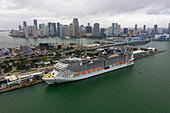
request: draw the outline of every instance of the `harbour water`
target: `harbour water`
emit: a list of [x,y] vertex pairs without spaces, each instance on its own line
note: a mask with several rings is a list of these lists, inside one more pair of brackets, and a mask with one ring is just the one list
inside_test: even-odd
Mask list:
[[[0,48],[9,48],[16,47],[22,45],[30,45],[30,44],[34,45],[38,45],[40,43],[55,43],[57,38],[57,43],[63,43],[67,44],[72,43],[82,43],[80,44],[84,43],[82,44],[92,43],[97,41],[98,43],[98,41],[102,42],[100,41],[102,40],[92,39],[85,39],[71,38],[69,39],[57,37],[42,38],[34,39],[28,39],[16,37],[14,38],[10,36],[8,36],[9,34],[9,32],[0,32]],[[103,42],[108,42],[106,41],[102,41]]]
[[[160,50],[166,50],[166,52],[142,58],[135,61],[135,65],[133,66],[122,69],[84,80],[70,83],[52,85],[48,86],[48,85],[44,83],[20,89],[0,94],[0,107],[2,113],[104,113],[102,112],[109,113],[170,113],[170,76],[169,71],[170,65],[169,61],[170,57],[170,42],[158,42],[151,42],[147,44],[141,46],[145,47],[149,46],[158,48]],[[27,40],[24,40],[20,42],[13,42],[13,45],[23,43],[23,44],[28,43]],[[8,46],[8,41],[4,42],[0,41],[1,44],[4,43]]]

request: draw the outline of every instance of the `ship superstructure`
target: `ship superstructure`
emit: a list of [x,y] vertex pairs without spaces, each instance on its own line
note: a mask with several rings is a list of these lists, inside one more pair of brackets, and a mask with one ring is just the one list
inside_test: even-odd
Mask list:
[[133,65],[134,63],[133,53],[131,52],[126,52],[111,50],[103,50],[100,55],[92,58],[66,58],[68,59],[58,61],[54,66],[56,68],[49,74],[44,76],[43,79],[47,84],[51,84],[67,82],[75,81],[85,79],[91,77],[108,72],[122,68]]

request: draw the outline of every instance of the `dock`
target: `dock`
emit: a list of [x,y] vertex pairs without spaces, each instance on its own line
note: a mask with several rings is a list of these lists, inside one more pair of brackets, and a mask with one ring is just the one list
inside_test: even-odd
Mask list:
[[8,87],[4,89],[0,89],[0,93],[2,93],[14,90],[26,87],[35,85],[41,83],[45,82],[41,79],[42,80],[36,80],[35,82],[23,84],[18,85],[10,87]]
[[137,59],[149,56],[160,53],[164,52],[166,51],[162,51],[158,50],[158,51],[151,53],[149,53],[142,55],[134,57],[136,59]]

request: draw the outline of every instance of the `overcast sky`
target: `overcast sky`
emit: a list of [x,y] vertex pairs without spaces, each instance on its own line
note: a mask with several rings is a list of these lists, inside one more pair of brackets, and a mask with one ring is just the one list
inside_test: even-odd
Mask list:
[[18,24],[22,24],[23,19],[27,21],[29,25],[33,25],[32,20],[37,19],[39,23],[46,23],[50,21],[53,22],[59,22],[62,24],[68,24],[72,22],[72,18],[78,17],[80,23],[85,25],[89,22],[92,24],[96,22],[100,23],[102,27],[109,27],[114,22],[118,22],[123,27],[134,27],[138,23],[138,27],[142,27],[145,23],[148,27],[152,27],[157,24],[161,27],[167,28],[170,21],[170,0],[0,0],[0,29],[7,29],[18,28]]

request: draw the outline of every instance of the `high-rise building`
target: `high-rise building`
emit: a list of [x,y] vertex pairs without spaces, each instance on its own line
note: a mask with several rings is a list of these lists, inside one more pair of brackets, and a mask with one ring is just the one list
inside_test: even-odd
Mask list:
[[78,18],[74,18],[73,21],[74,33],[73,35],[76,37],[78,36],[79,30],[79,25]]
[[81,37],[85,35],[85,29],[81,29],[79,32],[79,36],[81,36]]
[[115,23],[112,23],[111,32],[111,34],[114,34],[115,32]]
[[92,33],[92,27],[90,26],[86,26],[86,35],[88,33]]
[[63,37],[63,33],[64,29],[63,31],[63,26],[60,26],[60,37]]
[[170,34],[170,24],[169,22],[168,30],[168,34]]
[[20,32],[21,30],[22,32],[22,26],[20,25],[18,27]]
[[65,32],[68,27],[68,25],[64,25],[62,26],[63,30],[63,37],[65,33]]
[[47,25],[45,28],[45,34],[48,38],[49,36],[49,27]]
[[24,27],[24,30],[25,38],[29,38],[28,26]]
[[146,25],[143,26],[143,31],[146,31]]
[[39,29],[43,29],[44,31],[45,27],[45,24],[43,23],[41,24],[39,24]]
[[137,24],[135,24],[135,30],[139,29],[137,28]]
[[128,34],[128,28],[124,28],[124,34]]
[[37,30],[38,28],[38,26],[36,18],[35,20],[34,18],[33,22],[36,27]]
[[72,24],[70,24],[68,28],[68,36],[71,37],[73,36],[74,32],[74,28]]
[[[43,30],[44,31],[44,35],[46,35],[47,32],[50,32],[48,31],[50,30],[46,31],[46,27],[44,23],[40,24],[39,25],[39,30]],[[40,37],[42,37],[41,35]],[[40,34],[40,31],[39,32]],[[41,32],[42,34],[42,31]],[[48,33],[48,34],[49,34],[50,33]]]
[[39,24],[39,29],[41,29],[41,24]]
[[23,21],[23,28],[27,26],[27,22],[25,21]]
[[93,31],[94,35],[99,35],[100,24],[99,23],[95,23],[94,26],[94,30]]
[[114,32],[115,31],[114,33],[117,37],[119,32],[118,29],[118,23],[116,23],[115,28]]
[[56,23],[52,23],[52,25],[54,29],[54,33],[56,36],[57,32]]
[[81,25],[80,28],[80,30],[84,29],[84,25]]
[[105,29],[103,28],[102,27],[100,35],[101,37],[105,37],[105,33],[104,35]]
[[92,32],[92,26],[91,28],[90,24],[89,22],[87,27],[86,25],[86,34],[89,34],[87,33],[91,34]]
[[158,33],[158,25],[154,25],[154,28],[153,33],[156,34]]
[[52,23],[50,22],[48,23],[49,35],[50,33],[50,28],[52,25]]
[[58,21],[57,26],[57,36],[60,36],[60,25],[61,25]]
[[45,33],[43,29],[40,29],[39,31],[39,35],[40,37],[44,37],[45,35]]
[[118,25],[118,30],[119,34],[118,32],[119,35],[121,31],[121,25]]
[[33,25],[32,28],[32,34],[35,39],[37,36],[37,30],[35,25]]
[[50,36],[54,36],[55,34],[53,26],[50,26]]
[[28,27],[28,31],[32,36],[32,26],[26,26]]

